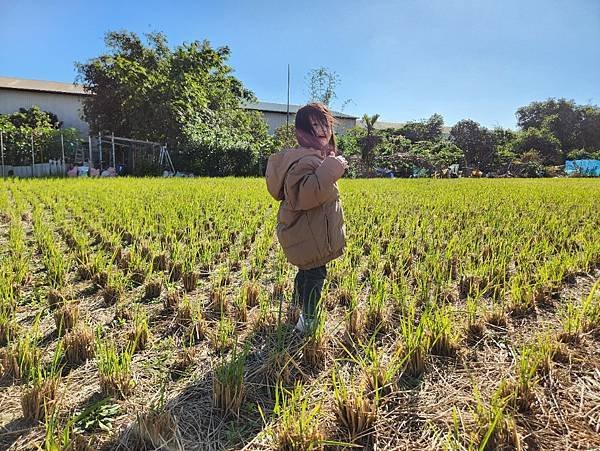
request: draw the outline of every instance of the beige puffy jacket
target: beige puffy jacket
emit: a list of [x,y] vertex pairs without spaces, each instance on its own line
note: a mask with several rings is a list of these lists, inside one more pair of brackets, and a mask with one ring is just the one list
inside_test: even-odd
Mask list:
[[324,158],[319,150],[303,148],[296,148],[282,151],[269,157],[266,170],[266,182],[269,193],[277,200],[281,201],[278,214],[277,236],[289,262],[301,269],[310,269],[321,266],[342,255],[345,245],[345,233],[343,213],[336,181],[343,175],[345,168],[339,160],[330,156]]

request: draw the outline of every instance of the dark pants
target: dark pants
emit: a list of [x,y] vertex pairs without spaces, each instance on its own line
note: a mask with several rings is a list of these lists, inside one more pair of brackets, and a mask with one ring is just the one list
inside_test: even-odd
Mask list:
[[327,273],[325,265],[308,270],[299,270],[295,278],[294,287],[293,302],[297,305],[302,305],[303,313],[305,320],[313,320],[317,315],[324,281]]

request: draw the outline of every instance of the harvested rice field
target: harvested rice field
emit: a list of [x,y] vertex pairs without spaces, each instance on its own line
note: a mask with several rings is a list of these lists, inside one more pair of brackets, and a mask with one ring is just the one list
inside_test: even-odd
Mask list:
[[263,179],[0,180],[0,449],[86,450],[113,449],[212,450],[222,449],[273,450],[365,449],[390,450],[600,449],[600,182],[588,179],[341,180],[348,244],[344,256],[329,264],[322,300],[325,313],[310,338],[293,331],[300,311],[291,301],[295,268],[287,263],[275,235],[278,205],[267,193]]

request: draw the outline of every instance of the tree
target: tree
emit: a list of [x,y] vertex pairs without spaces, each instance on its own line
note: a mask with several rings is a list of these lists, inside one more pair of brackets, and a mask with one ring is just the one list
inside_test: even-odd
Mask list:
[[62,127],[62,122],[58,120],[57,115],[51,112],[42,111],[38,106],[32,106],[30,109],[20,108],[18,112],[7,115],[7,119],[17,128],[26,127],[33,129],[41,128],[54,129],[58,129]]
[[593,152],[593,151],[600,152],[600,108],[592,105],[585,105],[587,106],[577,107],[581,117],[581,122],[579,123],[578,146],[579,147],[588,151]]
[[336,136],[337,146],[340,153],[348,157],[356,155],[360,156],[362,152],[361,143],[361,139],[366,136],[366,129],[360,126],[356,126],[352,128],[347,130],[344,134]]
[[401,127],[400,128],[400,133],[412,142],[427,141],[437,141],[441,140],[444,121],[442,116],[436,113],[426,120],[408,122]]
[[519,126],[523,131],[531,128],[539,129],[546,128],[559,140],[562,148],[566,150],[577,147],[578,141],[578,130],[581,119],[581,114],[573,100],[551,98],[540,102],[533,102],[526,106],[519,108],[516,113],[518,127]]
[[285,149],[293,148],[299,146],[296,136],[295,131],[295,126],[292,124],[283,124],[277,128],[274,134],[273,139],[273,151],[279,151]]
[[564,157],[561,151],[561,145],[559,140],[546,128],[539,129],[535,128],[529,128],[518,133],[511,144],[511,149],[514,154],[521,156],[527,152],[535,150],[541,164],[546,165],[558,165],[564,163]]
[[371,116],[364,114],[362,119],[366,127],[366,136],[360,139],[361,153],[361,159],[367,171],[372,170],[373,156],[374,158],[373,152],[375,148],[381,141],[381,137],[377,135],[374,126],[379,117],[379,113]]
[[34,159],[38,162],[50,159],[60,159],[62,155],[60,135],[63,134],[65,147],[68,149],[79,140],[79,133],[74,129],[69,128],[61,129],[62,123],[54,113],[42,111],[37,105],[28,109],[20,108],[18,112],[10,114],[0,115],[0,130],[3,134],[5,153],[5,163],[9,165],[31,165],[31,146],[33,138]]
[[[93,132],[110,131],[122,136],[167,143],[179,165],[192,166],[204,174],[232,174],[233,170],[251,171],[261,147],[267,145],[269,140],[266,125],[258,112],[248,112],[241,108],[243,102],[256,100],[253,94],[236,79],[227,63],[230,52],[227,47],[212,48],[208,41],[185,43],[172,49],[168,46],[166,37],[161,33],[145,34],[146,43],[134,32],[108,32],[105,37],[107,52],[85,63],[77,63],[78,77],[90,95],[84,100],[83,113]],[[243,155],[241,165],[223,164],[235,155]]]
[[493,129],[494,139],[495,143],[497,147],[504,147],[510,144],[515,139],[516,133],[512,130],[507,128],[497,127]]
[[427,160],[432,168],[436,170],[444,169],[453,164],[462,162],[464,158],[464,151],[451,142],[447,141],[432,142],[428,141],[421,141],[421,142],[414,144],[411,149],[411,153],[421,156]]
[[454,144],[464,151],[465,159],[467,165],[483,170],[489,169],[496,155],[496,151],[494,133],[476,122],[469,119],[465,119],[460,121],[452,127],[450,134],[451,140]]
[[337,96],[335,91],[340,82],[340,77],[336,72],[325,67],[320,67],[316,69],[312,69],[306,76],[308,85],[308,96],[310,102],[321,102],[328,106]]

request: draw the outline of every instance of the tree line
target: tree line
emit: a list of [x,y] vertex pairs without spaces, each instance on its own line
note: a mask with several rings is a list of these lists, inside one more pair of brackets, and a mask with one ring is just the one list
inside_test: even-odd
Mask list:
[[490,173],[529,176],[553,175],[559,172],[558,166],[564,165],[565,160],[588,159],[600,159],[600,108],[593,105],[578,105],[572,100],[551,98],[521,107],[516,112],[518,131],[500,127],[489,129],[470,119],[464,119],[458,122],[445,133],[443,117],[437,113],[424,120],[408,122],[397,128],[378,130],[374,128],[379,116],[363,116],[364,127],[356,127],[339,138],[339,145],[344,154],[355,157],[354,171],[360,174],[371,173],[375,167],[388,167],[398,175],[411,175],[417,167],[431,172],[439,171],[455,163],[464,167]]
[[[84,98],[82,116],[89,123],[91,133],[107,132],[136,139],[166,143],[176,168],[206,176],[256,175],[267,156],[276,151],[296,144],[292,127],[281,126],[272,137],[260,112],[245,110],[243,104],[257,100],[254,94],[237,79],[228,63],[229,47],[213,48],[208,41],[196,41],[170,47],[163,33],[149,33],[141,37],[129,31],[110,31],[105,36],[106,52],[84,63],[76,63],[77,79],[91,95]],[[600,158],[600,108],[594,105],[578,105],[573,100],[551,98],[521,107],[516,112],[518,131],[499,127],[490,130],[470,119],[461,120],[445,132],[443,116],[436,114],[427,119],[407,122],[398,128],[380,130],[377,126],[378,115],[363,117],[363,126],[355,127],[338,136],[339,149],[351,160],[351,176],[370,176],[378,166],[390,169],[399,176],[412,175],[417,168],[430,172],[438,171],[453,164],[488,172],[504,173],[510,170],[517,175],[549,175],[567,159]],[[26,157],[32,132],[38,141],[51,141],[61,126],[57,116],[31,108],[11,115],[0,115],[0,129],[12,136],[13,153],[17,162]],[[311,71],[308,83],[311,99],[327,103],[336,98],[335,89],[340,80],[335,72],[321,68]],[[74,139],[75,131],[68,130],[68,140]]]

